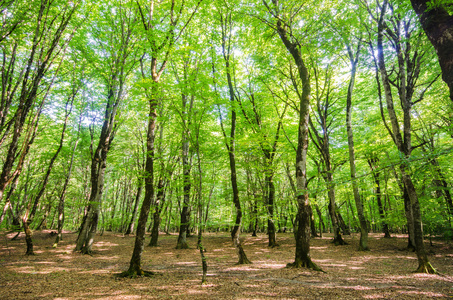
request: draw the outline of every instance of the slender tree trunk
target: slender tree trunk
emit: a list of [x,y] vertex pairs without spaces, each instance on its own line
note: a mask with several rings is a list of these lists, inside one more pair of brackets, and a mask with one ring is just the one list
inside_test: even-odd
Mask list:
[[[144,248],[146,225],[154,195],[154,151],[155,131],[157,114],[156,111],[157,106],[156,91],[157,86],[153,86],[149,103],[150,107],[147,134],[147,145],[145,169],[145,194],[140,213],[137,226],[137,230],[133,253],[130,262],[129,269],[118,276],[123,277],[150,276],[154,273],[143,270],[141,266],[141,259]],[[155,78],[155,85],[158,83],[158,78]]]
[[359,40],[357,48],[356,56],[353,55],[351,48],[347,45],[351,68],[351,76],[348,87],[346,111],[346,124],[348,141],[350,172],[351,176],[354,198],[360,226],[360,232],[359,251],[365,251],[369,250],[368,243],[368,234],[367,223],[364,212],[364,207],[360,196],[356,179],[356,174],[355,153],[353,136],[352,123],[352,94],[354,86],[357,66],[361,47],[361,43]]
[[134,231],[134,227],[137,215],[138,208],[140,203],[140,200],[142,192],[143,187],[143,183],[142,179],[139,179],[139,185],[138,183],[137,193],[135,199],[134,207],[132,212],[132,216],[126,231],[125,234],[126,235],[132,234]]
[[[190,201],[191,179],[190,181],[191,164],[189,156],[189,135],[186,131],[190,130],[185,128],[183,131],[183,135],[182,139],[183,143],[182,148],[183,174],[183,200],[181,212],[181,220],[178,239],[176,249],[189,249],[186,239],[189,226],[189,209]],[[184,113],[187,113],[185,109],[186,104],[185,99],[185,95],[183,95],[183,99]],[[184,123],[187,127],[190,123],[190,120],[184,120]]]
[[278,246],[277,242],[276,241],[276,230],[274,220],[274,207],[275,191],[275,187],[273,181],[273,174],[269,174],[268,176],[267,174],[265,181],[266,181],[267,195],[267,201],[266,205],[268,213],[268,246],[273,248],[274,247]]
[[53,247],[57,247],[59,241],[63,240],[63,235],[62,235],[64,223],[64,209],[66,193],[69,183],[71,175],[76,151],[79,140],[79,136],[80,134],[82,117],[80,115],[79,119],[77,136],[75,142],[72,152],[71,158],[63,187],[59,199],[58,212],[57,235]]
[[[406,85],[406,80],[409,75],[409,80],[414,80],[413,75],[410,70],[406,72],[402,49],[399,40],[394,41],[398,59],[398,92],[399,98],[403,112],[403,132],[402,134],[393,103],[392,92],[388,75],[385,64],[383,43],[384,31],[387,30],[384,18],[388,2],[384,0],[378,21],[378,37],[377,41],[378,59],[378,65],[385,93],[385,98],[387,106],[387,110],[391,124],[392,129],[387,128],[398,150],[405,159],[400,165],[400,171],[405,190],[407,193],[410,210],[412,214],[412,218],[408,218],[408,224],[414,227],[414,238],[417,257],[419,265],[416,271],[426,273],[436,273],[436,271],[429,262],[424,245],[420,209],[418,197],[411,177],[409,171],[408,161],[411,155],[412,150],[411,137],[411,110],[413,103],[411,97],[413,90],[408,90],[408,85]],[[410,50],[409,37],[406,32],[405,37],[408,41],[406,45],[406,56]],[[400,27],[396,27],[397,31],[393,33],[400,39]],[[400,24],[397,18],[397,24]]]
[[165,201],[165,189],[166,187],[165,180],[162,175],[158,182],[157,189],[156,201],[155,202],[153,216],[153,225],[151,231],[151,239],[149,245],[149,246],[156,247],[158,242],[159,233],[159,229],[161,221],[161,210]]
[[[299,77],[302,83],[302,91],[300,98],[298,136],[298,143],[296,153],[296,177],[298,214],[298,228],[296,238],[296,244],[295,259],[294,263],[288,264],[288,266],[299,267],[305,267],[317,270],[322,270],[311,260],[310,253],[310,205],[307,188],[306,168],[308,144],[309,118],[309,114],[310,84],[309,73],[302,56],[299,43],[289,40],[293,37],[288,36],[287,28],[279,17],[279,12],[273,13],[268,5],[264,2],[266,6],[275,17],[276,21],[276,30],[285,46],[293,58],[298,70]],[[273,0],[273,4],[278,8],[278,0]]]

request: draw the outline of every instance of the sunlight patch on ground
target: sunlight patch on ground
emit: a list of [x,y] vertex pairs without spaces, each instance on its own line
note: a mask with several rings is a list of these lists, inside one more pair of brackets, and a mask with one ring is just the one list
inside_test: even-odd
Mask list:
[[374,294],[370,295],[363,295],[363,298],[368,299],[380,299],[389,298],[385,295],[379,294]]
[[179,262],[175,263],[175,265],[179,265],[194,266],[198,266],[198,264],[194,262]]
[[19,273],[23,273],[35,275],[38,274],[48,274],[60,272],[67,272],[70,270],[66,268],[56,267],[54,267],[37,270],[36,269],[32,267],[24,266],[25,267],[20,267],[15,269],[16,272]]
[[259,271],[260,269],[253,267],[251,266],[253,265],[239,265],[241,266],[237,266],[224,269],[223,272],[236,271]]
[[99,241],[95,243],[95,246],[100,247],[106,247],[119,246],[119,244],[103,241]]
[[399,291],[400,294],[414,295],[415,298],[421,295],[423,295],[429,297],[446,297],[446,295],[438,293],[431,292],[415,291]]
[[328,266],[335,267],[345,267],[348,265],[342,264],[336,264],[330,263],[332,264],[328,264]]
[[272,263],[260,261],[256,261],[256,266],[260,268],[271,269],[281,269],[285,267],[286,265],[287,264],[277,263]]
[[376,289],[372,287],[360,286],[362,285],[358,285],[354,286],[344,286],[343,288],[347,289],[360,290],[374,290]]

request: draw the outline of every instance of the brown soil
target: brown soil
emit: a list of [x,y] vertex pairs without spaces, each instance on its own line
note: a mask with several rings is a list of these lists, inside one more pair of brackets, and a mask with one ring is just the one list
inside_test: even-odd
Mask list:
[[201,286],[201,258],[196,246],[196,237],[189,239],[190,250],[175,250],[177,235],[160,235],[160,246],[154,248],[146,247],[142,259],[144,269],[158,273],[150,278],[120,279],[113,275],[127,270],[132,252],[134,238],[111,233],[96,237],[93,256],[73,253],[75,234],[67,233],[57,249],[51,248],[55,238],[48,230],[34,233],[35,256],[25,256],[25,241],[22,233],[17,241],[9,240],[16,234],[0,232],[0,299],[7,299],[271,299],[453,299],[453,246],[451,242],[434,241],[432,246],[426,242],[430,260],[442,275],[415,274],[411,272],[417,268],[415,253],[404,250],[406,239],[403,235],[384,240],[381,235],[371,234],[369,244],[372,251],[358,252],[358,234],[344,238],[350,245],[336,246],[330,243],[332,237],[316,238],[312,240],[311,254],[313,259],[326,273],[302,269],[285,268],[286,264],[294,260],[294,241],[291,234],[279,234],[277,239],[280,246],[272,249],[267,247],[267,238],[264,234],[254,238],[242,233],[244,248],[248,257],[254,263],[250,265],[236,265],[237,257],[229,235],[225,233],[205,233],[204,238],[208,268],[207,284]]

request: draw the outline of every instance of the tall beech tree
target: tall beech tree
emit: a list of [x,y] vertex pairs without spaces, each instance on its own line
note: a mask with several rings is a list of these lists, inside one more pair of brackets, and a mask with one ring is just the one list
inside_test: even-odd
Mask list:
[[[422,49],[413,49],[412,43],[413,39],[412,35],[414,30],[410,20],[405,19],[399,14],[393,14],[393,8],[389,4],[387,0],[384,0],[380,7],[379,13],[376,18],[378,25],[377,38],[378,66],[384,91],[385,99],[387,106],[387,111],[390,122],[390,126],[383,120],[390,135],[395,145],[403,158],[399,166],[400,173],[409,202],[409,209],[413,217],[407,221],[412,224],[414,228],[414,241],[419,265],[416,272],[433,273],[437,273],[429,261],[424,245],[423,238],[421,214],[419,201],[415,185],[411,173],[410,162],[411,154],[414,148],[412,144],[411,110],[413,105],[422,100],[426,89],[429,88],[430,84],[419,94],[418,98],[414,99],[414,94],[417,81],[419,79],[421,67]],[[390,73],[387,69],[384,48],[384,33],[388,36],[394,46],[397,61],[396,64],[396,78],[392,80]],[[403,115],[403,121],[401,125],[394,106],[394,98],[392,88],[392,84],[397,88],[397,94]]]
[[[264,185],[264,201],[268,216],[267,224],[268,242],[268,247],[274,247],[278,246],[276,239],[276,231],[274,210],[275,206],[275,186],[274,182],[275,168],[274,162],[280,135],[280,131],[282,127],[282,120],[284,117],[289,104],[286,104],[280,114],[278,106],[274,103],[276,109],[276,113],[278,117],[277,127],[273,137],[268,137],[270,130],[270,124],[264,120],[267,116],[263,116],[264,107],[262,99],[258,99],[263,97],[259,90],[255,91],[259,87],[253,87],[257,84],[251,82],[254,79],[248,79],[247,88],[241,88],[242,92],[236,92],[238,102],[242,112],[254,135],[257,135],[259,147],[263,155],[264,172],[265,176]],[[242,93],[245,97],[241,97]]]
[[[94,150],[94,125],[90,128],[92,143],[90,147],[91,157],[91,189],[87,213],[82,223],[75,250],[87,254],[91,253],[95,234],[97,230],[101,206],[101,202],[104,186],[107,157],[118,128],[117,116],[120,105],[127,93],[127,79],[137,61],[135,46],[135,29],[137,22],[135,11],[131,4],[127,5],[120,3],[112,14],[113,5],[103,8],[99,7],[101,15],[105,17],[105,22],[95,22],[92,27],[97,29],[90,36],[96,41],[97,45],[95,52],[99,51],[103,56],[94,56],[88,49],[84,49],[88,59],[101,76],[105,90],[106,103],[102,118],[102,126],[97,145]],[[103,45],[108,41],[107,48]]]
[[237,95],[234,88],[233,77],[234,77],[232,53],[233,49],[232,39],[233,23],[233,13],[230,8],[220,5],[217,7],[221,30],[221,44],[222,54],[225,65],[225,72],[227,79],[229,103],[229,107],[228,111],[230,120],[230,131],[228,136],[220,105],[218,107],[220,124],[226,147],[228,152],[231,184],[233,195],[232,201],[236,210],[235,222],[231,234],[232,239],[238,255],[238,264],[250,264],[251,262],[247,257],[243,248],[239,237],[240,233],[243,216],[243,212],[239,196],[239,192],[237,178],[236,155],[237,103]]
[[[33,128],[37,128],[40,114],[49,90],[52,80],[42,83],[45,76],[56,77],[54,65],[58,63],[73,34],[76,26],[69,25],[81,1],[71,2],[42,0],[38,3],[33,3],[29,9],[34,12],[28,30],[33,33],[24,41],[21,36],[14,36],[14,31],[10,29],[8,34],[3,33],[2,44],[8,42],[8,45],[2,45],[2,87],[0,110],[0,131],[1,137],[0,144],[9,141],[8,148],[5,156],[0,177],[0,201],[2,200],[5,189],[22,170],[24,160],[30,148],[34,134]],[[23,139],[21,137],[28,120],[32,121],[28,123],[29,133]],[[25,53],[20,53],[18,48],[25,41]],[[41,102],[35,110],[36,103],[39,99]],[[35,114],[29,119],[29,113]]]
[[296,176],[298,216],[298,226],[296,240],[296,245],[295,262],[289,265],[295,267],[305,267],[317,270],[322,270],[311,260],[310,253],[310,202],[308,197],[306,171],[308,143],[310,94],[311,92],[309,71],[303,58],[301,41],[296,36],[293,31],[293,27],[300,22],[291,17],[297,12],[304,8],[305,3],[288,3],[291,1],[286,1],[272,0],[272,2],[263,0],[263,3],[271,18],[268,24],[276,31],[284,45],[294,60],[302,86],[302,91],[298,90],[299,104],[299,116],[296,161]]
[[346,126],[348,138],[349,161],[353,192],[355,202],[360,226],[360,235],[359,250],[364,251],[369,250],[368,243],[368,229],[367,222],[364,211],[364,206],[359,191],[356,176],[356,163],[353,132],[352,125],[352,100],[353,92],[361,48],[363,42],[358,38],[355,54],[352,48],[347,42],[345,43],[350,64],[350,78],[347,92],[346,105]]
[[326,66],[325,72],[314,67],[313,72],[315,80],[315,102],[313,112],[309,119],[309,124],[312,131],[309,132],[311,139],[321,155],[321,160],[324,168],[322,175],[326,183],[328,196],[329,200],[328,209],[332,224],[334,236],[333,241],[334,245],[344,245],[346,244],[342,237],[340,230],[341,228],[341,218],[336,201],[335,186],[333,174],[335,170],[331,153],[331,135],[333,128],[333,124],[335,107],[334,106],[338,99],[335,99],[332,84],[332,70],[330,66]]
[[450,90],[450,98],[453,102],[453,20],[453,14],[451,8],[451,2],[447,1],[411,0],[412,7],[418,16],[421,24],[428,38],[434,47],[436,51],[442,71],[442,78],[447,84]]
[[157,107],[161,97],[159,89],[159,84],[162,74],[166,68],[171,53],[176,43],[190,22],[197,11],[202,1],[190,2],[172,0],[170,3],[163,3],[155,1],[144,4],[139,1],[136,2],[138,7],[146,48],[140,60],[140,68],[143,81],[142,86],[144,91],[144,95],[148,101],[149,107],[146,148],[145,177],[145,195],[138,220],[136,237],[129,269],[120,274],[120,277],[151,276],[152,272],[143,270],[141,266],[141,257],[143,252],[146,226],[150,209],[154,196],[154,150],[155,134],[157,115]]

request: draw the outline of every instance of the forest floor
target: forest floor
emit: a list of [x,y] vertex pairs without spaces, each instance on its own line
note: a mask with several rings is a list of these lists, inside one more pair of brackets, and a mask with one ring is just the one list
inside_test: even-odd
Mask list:
[[286,264],[294,260],[294,239],[291,233],[277,235],[278,247],[267,248],[267,236],[263,234],[253,238],[248,234],[242,234],[243,245],[248,257],[254,264],[236,266],[237,256],[228,233],[205,233],[203,241],[208,265],[207,284],[201,285],[201,258],[196,246],[196,237],[189,238],[190,250],[175,250],[177,235],[160,235],[158,247],[146,247],[142,259],[143,269],[156,272],[152,278],[119,279],[113,275],[128,269],[134,242],[134,236],[127,237],[109,232],[96,236],[93,256],[73,252],[76,234],[67,232],[57,248],[51,248],[55,238],[48,230],[34,232],[35,256],[25,256],[25,243],[23,232],[16,241],[9,240],[16,234],[11,232],[0,232],[0,299],[268,299],[272,298],[281,299],[453,299],[453,243],[449,241],[433,240],[432,245],[426,240],[426,245],[430,260],[441,275],[416,274],[411,272],[417,268],[416,253],[405,251],[406,236],[398,235],[386,240],[379,234],[371,234],[369,244],[372,251],[358,252],[358,234],[344,237],[349,246],[333,246],[330,235],[311,240],[311,257],[326,273],[302,269],[285,268]]

